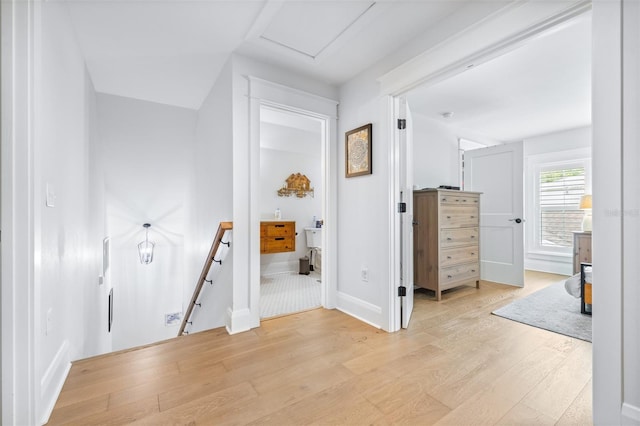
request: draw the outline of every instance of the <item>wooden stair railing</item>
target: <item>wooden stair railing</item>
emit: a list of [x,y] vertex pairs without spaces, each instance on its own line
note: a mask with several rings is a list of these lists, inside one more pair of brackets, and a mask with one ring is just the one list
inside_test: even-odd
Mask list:
[[189,320],[201,291],[213,262],[222,262],[214,259],[220,244],[229,244],[227,243],[222,243],[222,239],[226,231],[233,229],[233,222],[220,222],[219,226],[214,239],[206,261],[204,265],[185,315],[182,322],[178,335],[179,336],[183,335],[186,326]]

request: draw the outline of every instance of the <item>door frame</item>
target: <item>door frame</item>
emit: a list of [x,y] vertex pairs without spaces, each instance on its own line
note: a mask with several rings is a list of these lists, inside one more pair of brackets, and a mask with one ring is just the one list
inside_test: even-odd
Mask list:
[[322,145],[321,154],[323,183],[322,194],[323,203],[322,212],[324,218],[321,301],[323,307],[329,309],[336,308],[337,284],[337,145],[337,101],[332,100],[255,77],[249,77],[249,150],[250,154],[249,211],[249,308],[252,327],[258,327],[260,323],[259,301],[260,297],[260,168],[260,111],[263,106],[304,116],[320,121],[322,125]]
[[[457,35],[392,70],[378,79],[380,83],[390,147],[389,193],[390,207],[394,212],[399,198],[399,174],[401,170],[408,171],[407,167],[399,162],[408,160],[397,155],[401,141],[396,128],[396,104],[415,87],[439,82],[465,71],[471,66],[477,66],[509,52],[528,42],[552,32],[589,12],[591,8],[591,1],[586,0],[573,3],[553,2],[543,4],[533,1],[512,3],[494,13],[479,24],[471,26]],[[388,290],[389,304],[389,314],[387,321],[389,331],[399,331],[401,302],[396,289],[400,279],[400,247],[401,241],[398,214],[390,215],[389,233],[390,249],[389,261],[390,281]],[[403,253],[406,257],[413,254]]]
[[34,203],[33,170],[34,128],[33,117],[34,107],[33,78],[34,72],[35,36],[39,28],[36,18],[37,6],[31,1],[8,0],[1,3],[0,47],[1,73],[1,134],[0,138],[1,224],[2,233],[1,268],[1,371],[2,381],[1,424],[34,424],[43,421],[39,416],[41,409],[39,380],[36,379],[35,351],[36,347],[34,261]]

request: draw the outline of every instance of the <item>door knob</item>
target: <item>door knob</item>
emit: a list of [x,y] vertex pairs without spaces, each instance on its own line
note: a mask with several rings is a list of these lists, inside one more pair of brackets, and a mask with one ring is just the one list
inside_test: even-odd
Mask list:
[[524,220],[520,218],[517,218],[513,219],[509,219],[509,221],[513,221],[517,223],[518,224],[522,222],[524,222]]

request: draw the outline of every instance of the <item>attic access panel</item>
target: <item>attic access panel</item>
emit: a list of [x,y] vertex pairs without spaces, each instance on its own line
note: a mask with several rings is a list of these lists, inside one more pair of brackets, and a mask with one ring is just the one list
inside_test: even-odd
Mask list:
[[315,58],[340,37],[346,30],[363,16],[370,8],[374,6],[376,2],[311,1],[304,2],[288,2],[283,5],[262,34],[261,38],[311,58]]

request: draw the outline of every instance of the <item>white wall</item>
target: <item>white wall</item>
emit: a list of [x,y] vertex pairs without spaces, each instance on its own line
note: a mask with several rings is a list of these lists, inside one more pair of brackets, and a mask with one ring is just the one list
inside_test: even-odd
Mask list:
[[[34,181],[34,274],[35,332],[36,350],[34,354],[36,393],[36,409],[38,421],[46,420],[64,380],[70,361],[94,354],[108,346],[107,331],[99,327],[104,323],[100,315],[104,294],[98,286],[100,246],[94,241],[91,233],[90,196],[90,145],[94,142],[95,122],[94,92],[72,29],[66,6],[59,3],[42,3],[36,14],[35,58],[34,92]],[[47,207],[47,187],[50,201]]]
[[[190,224],[186,241],[187,262],[188,266],[187,279],[182,296],[184,311],[186,311],[214,238],[220,221],[233,221],[233,196],[231,178],[233,174],[232,163],[233,136],[232,131],[232,64],[231,59],[223,68],[218,78],[197,114],[195,145],[191,161],[192,166],[189,191],[190,205]],[[227,248],[223,245],[219,257],[223,259],[223,265],[213,264],[208,279],[214,279],[213,287],[206,283],[199,299],[203,308],[196,307],[191,319],[193,323],[185,329],[192,332],[223,326],[228,308],[231,304],[233,281],[233,261],[234,243],[227,256]],[[231,233],[223,240],[231,241]]]
[[525,268],[528,269],[566,275],[572,275],[573,267],[573,256],[569,254],[561,255],[534,253],[528,243],[533,238],[534,226],[533,218],[535,214],[534,203],[535,192],[532,171],[533,163],[536,157],[554,153],[571,152],[582,149],[590,150],[592,141],[591,127],[582,127],[528,138],[524,142],[525,180],[525,217],[532,218],[525,223]]
[[412,114],[414,131],[413,144],[414,159],[413,157],[414,185],[418,188],[436,188],[441,185],[459,186],[459,178],[458,134],[444,123],[415,112]]
[[[296,252],[261,255],[261,274],[297,271],[299,258],[309,254],[306,244],[305,227],[311,227],[314,215],[318,220],[322,219],[322,206],[321,139],[320,133],[314,133],[268,123],[262,123],[260,133],[261,139],[260,160],[260,206],[262,219],[273,219],[275,209],[280,208],[283,220],[292,220],[296,222]],[[300,173],[308,177],[314,190],[314,196],[299,198],[295,196],[281,197],[277,195],[277,190],[282,187],[286,179],[293,173]],[[284,149],[272,149],[268,146],[279,146]]]
[[[98,94],[98,115],[101,157],[106,193],[106,232],[111,238],[111,285],[114,291],[113,349],[117,350],[163,340],[177,335],[177,326],[165,327],[164,314],[182,311],[182,298],[186,275],[184,241],[188,220],[188,191],[193,158],[196,122],[196,111],[104,94]],[[142,223],[151,223],[149,238],[156,243],[153,262],[148,265],[140,264],[136,245],[145,238]]]

